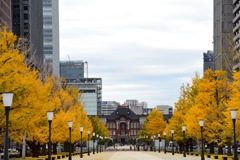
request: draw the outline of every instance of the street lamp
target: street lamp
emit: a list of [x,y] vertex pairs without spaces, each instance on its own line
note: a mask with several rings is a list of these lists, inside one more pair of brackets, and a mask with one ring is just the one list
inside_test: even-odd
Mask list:
[[115,137],[116,139],[115,135],[115,131],[113,131],[113,136],[114,142],[113,140],[114,150],[115,148]]
[[201,160],[205,160],[204,155],[204,147],[203,136],[203,132],[204,120],[199,120],[199,123],[201,131],[201,135],[202,147]]
[[71,148],[71,133],[72,125],[72,121],[68,121],[69,133],[70,140],[69,141],[69,160],[72,160],[71,151],[72,153]]
[[171,130],[172,136],[172,155],[174,155],[174,141],[173,137],[174,133],[174,130]]
[[97,154],[98,152],[98,139],[99,135],[97,133],[96,137],[97,141]]
[[236,135],[236,124],[237,110],[232,110],[230,111],[233,123],[234,135],[234,159],[232,160],[237,160],[237,150]]
[[4,154],[4,160],[8,160],[9,159],[8,154],[8,150],[9,146],[8,141],[9,143],[8,138],[8,132],[9,116],[10,108],[12,104],[13,98],[13,93],[7,92],[6,93],[2,93],[2,97],[4,106],[5,106],[6,122],[6,128],[5,139]]
[[95,132],[93,132],[93,154],[95,154],[95,147],[94,149],[95,145]]
[[82,140],[82,134],[84,127],[81,126],[80,129],[80,146],[81,144],[80,148],[81,146],[80,151],[80,158],[83,158],[82,145],[83,147]]
[[186,153],[185,144],[185,136],[186,126],[184,125],[182,126],[183,136],[183,157],[186,157]]
[[154,134],[153,138],[153,142],[154,152],[156,152],[155,140],[156,136]]
[[[101,135],[99,138],[101,142],[99,143],[103,143],[102,142],[103,137]],[[102,151],[102,144],[100,144],[100,154]]]
[[90,156],[89,143],[90,130],[88,130],[88,156]]
[[163,132],[164,136],[164,152],[166,155],[166,132]]
[[48,160],[51,160],[52,147],[51,136],[51,125],[53,117],[53,111],[48,111],[47,114],[49,125],[49,139],[48,154]]
[[160,142],[161,138],[160,140],[160,134],[158,134],[159,144],[159,154],[160,152]]

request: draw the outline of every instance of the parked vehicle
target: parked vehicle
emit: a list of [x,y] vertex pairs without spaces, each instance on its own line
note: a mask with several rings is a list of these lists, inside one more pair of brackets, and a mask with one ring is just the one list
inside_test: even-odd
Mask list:
[[[15,149],[9,149],[8,152],[10,158],[18,158],[20,155],[19,151]],[[0,153],[1,159],[4,155],[4,151]]]
[[237,149],[237,153],[240,154],[240,146],[238,146]]

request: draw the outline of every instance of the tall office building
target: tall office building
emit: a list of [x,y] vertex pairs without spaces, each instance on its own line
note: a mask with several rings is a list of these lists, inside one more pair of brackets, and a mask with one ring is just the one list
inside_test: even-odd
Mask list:
[[22,37],[26,38],[27,43],[30,47],[30,51],[27,57],[31,62],[32,63],[31,65],[39,69],[40,70],[42,70],[43,66],[43,21],[42,4],[42,0],[12,0],[12,29],[13,33],[20,37]]
[[72,86],[76,88],[82,93],[82,97],[78,100],[84,105],[84,108],[88,115],[101,115],[101,111],[102,93],[102,79],[100,78],[84,78],[84,64],[86,64],[82,61],[64,61],[60,62],[60,75],[65,78],[67,85]]
[[232,23],[234,18],[233,11],[234,6],[232,2],[237,0],[214,0],[214,34],[213,38],[214,48],[214,57],[213,55],[214,61],[214,68],[217,70],[222,69],[228,71],[226,72],[230,72],[232,71],[232,67],[233,65],[231,60],[232,58],[230,51],[231,49],[232,36],[231,36],[233,32],[233,23]]
[[58,77],[60,76],[59,59],[59,5],[58,0],[43,0],[43,44],[44,60],[46,67],[50,72],[51,73]]
[[0,0],[0,25],[7,25],[7,26],[10,30],[12,27],[12,22],[11,24],[12,20],[11,5],[11,0]]
[[210,69],[214,70],[214,66],[213,55],[213,51],[208,50],[206,53],[203,53],[203,63],[204,61],[203,69],[204,67],[203,71],[205,71],[209,69]]
[[233,37],[234,35],[233,39],[235,47],[234,46],[235,54],[233,58],[234,64],[233,69],[239,71],[240,69],[240,57],[239,52],[240,54],[240,0],[233,0],[234,7],[233,11],[234,15],[233,24],[234,28],[233,29]]

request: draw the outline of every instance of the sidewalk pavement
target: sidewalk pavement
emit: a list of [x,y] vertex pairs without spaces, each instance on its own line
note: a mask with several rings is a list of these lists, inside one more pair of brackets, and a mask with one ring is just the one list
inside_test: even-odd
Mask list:
[[[166,153],[165,155],[162,151],[161,153],[155,152],[150,152],[132,151],[119,151],[115,152],[105,152],[92,154],[89,156],[86,154],[83,155],[83,158],[80,158],[80,156],[74,156],[73,155],[72,160],[177,160],[199,160],[202,158],[199,156],[193,156],[187,155],[187,157],[183,157],[183,155],[181,154],[177,154],[173,155],[170,153]],[[205,160],[213,160],[213,158],[207,158],[205,155]],[[66,160],[68,160],[68,158],[63,159]]]

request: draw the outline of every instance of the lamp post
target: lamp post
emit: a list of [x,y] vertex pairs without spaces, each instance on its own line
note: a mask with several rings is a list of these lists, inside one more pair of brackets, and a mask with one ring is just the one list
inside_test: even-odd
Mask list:
[[234,159],[232,160],[237,160],[238,159],[237,156],[237,150],[236,135],[236,125],[235,127],[236,124],[237,110],[232,110],[230,111],[233,123],[234,135]]
[[203,136],[203,132],[204,120],[199,120],[199,123],[201,131],[201,135],[202,147],[201,160],[205,160],[204,155],[204,147]]
[[95,132],[93,132],[93,154],[95,154],[95,147],[94,149],[95,145]]
[[164,152],[166,155],[166,132],[163,132],[164,136]]
[[154,152],[156,152],[156,148],[155,141],[156,136],[154,134],[153,138],[153,142],[154,146],[153,144],[154,150]]
[[172,155],[174,155],[174,141],[173,137],[174,133],[174,130],[171,130],[172,136]]
[[69,132],[69,136],[70,140],[69,141],[69,160],[72,160],[71,151],[72,153],[71,149],[72,151],[71,146],[71,133],[72,125],[72,121],[68,121]]
[[160,134],[158,134],[159,144],[159,154],[160,152],[160,142],[161,138],[160,140]]
[[48,160],[51,160],[52,147],[51,136],[51,125],[53,117],[53,111],[48,111],[47,114],[49,125],[49,138],[48,153]]
[[[101,135],[99,138],[102,143],[102,141],[103,137]],[[102,151],[102,145],[100,145],[100,154]]]
[[185,136],[186,126],[184,125],[182,126],[183,136],[183,157],[186,157],[186,153],[185,144]]
[[82,133],[84,128],[81,126],[80,129],[80,146],[81,144],[80,148],[81,146],[80,151],[80,158],[83,158],[82,145],[83,145],[82,142]]
[[98,152],[98,139],[99,135],[97,133],[96,137],[97,141],[97,154]]
[[89,143],[90,130],[88,130],[88,156],[90,156]]
[[10,108],[12,104],[13,97],[13,93],[7,92],[6,93],[2,93],[2,95],[3,103],[5,107],[6,121],[6,128],[5,139],[4,154],[4,160],[8,160],[9,159],[8,154],[8,150],[9,146],[8,141],[9,143],[8,138],[8,132],[9,116]]
[[113,136],[114,142],[113,140],[114,150],[115,148],[115,138],[116,140],[115,134],[116,134],[114,130],[113,132]]

